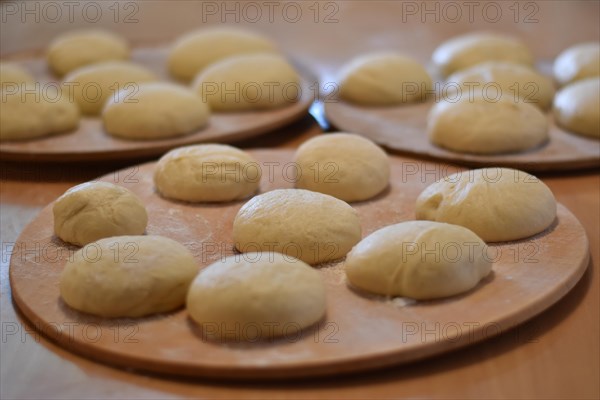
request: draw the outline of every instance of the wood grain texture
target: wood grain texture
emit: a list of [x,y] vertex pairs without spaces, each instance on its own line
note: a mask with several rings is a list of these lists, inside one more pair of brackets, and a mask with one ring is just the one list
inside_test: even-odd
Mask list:
[[524,152],[498,155],[480,155],[461,153],[448,150],[436,146],[429,141],[426,128],[428,113],[435,103],[431,102],[391,107],[362,107],[342,101],[325,103],[326,118],[339,130],[358,133],[399,154],[412,155],[474,167],[505,166],[532,172],[573,170],[600,167],[600,140],[585,137],[568,132],[556,125],[551,114],[548,114],[549,128],[549,141],[536,148]]
[[[302,88],[299,101],[278,109],[271,110],[228,113],[213,113],[210,117],[208,125],[197,132],[178,137],[158,140],[128,140],[111,136],[104,131],[101,117],[82,117],[79,128],[74,131],[32,140],[7,142],[0,143],[0,157],[5,160],[22,161],[26,160],[41,161],[55,161],[59,162],[131,159],[160,155],[173,148],[191,144],[212,142],[229,143],[258,136],[284,126],[306,115],[314,97],[314,93],[310,88],[317,80],[309,71],[300,64],[295,64],[303,77]],[[136,47],[132,53],[132,61],[148,67],[163,80],[171,80],[166,67],[168,47]],[[37,53],[29,54],[13,54],[8,60],[14,60],[31,72],[41,84],[56,83],[56,79],[48,69],[45,59]]]
[[[494,273],[469,293],[442,300],[412,303],[402,299],[390,299],[358,293],[347,287],[343,261],[318,268],[326,282],[328,306],[326,320],[296,336],[260,343],[210,342],[184,311],[138,319],[102,319],[74,311],[59,300],[58,283],[64,263],[76,248],[66,245],[53,235],[51,204],[42,211],[23,232],[16,244],[17,248],[38,250],[17,252],[11,257],[10,278],[14,301],[38,330],[68,349],[100,361],[123,366],[172,374],[212,377],[267,379],[329,375],[375,368],[412,361],[475,343],[503,332],[546,309],[567,293],[581,277],[589,261],[588,242],[583,228],[567,209],[560,205],[556,223],[547,230],[527,240],[493,245]],[[244,202],[209,205],[172,202],[157,195],[152,184],[153,162],[105,176],[103,180],[119,182],[136,193],[145,202],[149,215],[147,233],[170,237],[186,245],[194,254],[201,268],[233,252],[231,233],[233,219]],[[386,225],[414,219],[414,201],[426,183],[405,173],[410,160],[393,158],[390,189],[374,199],[354,204],[359,213],[364,236]],[[262,191],[293,186],[285,167],[291,163],[293,152],[288,150],[251,150],[263,168]],[[441,249],[432,256],[447,257]],[[421,257],[429,257],[424,249]]]

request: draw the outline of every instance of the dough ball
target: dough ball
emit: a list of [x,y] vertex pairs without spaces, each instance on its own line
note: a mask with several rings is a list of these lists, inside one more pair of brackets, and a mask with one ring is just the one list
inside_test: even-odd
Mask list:
[[110,97],[105,106],[102,114],[105,131],[114,136],[130,139],[160,139],[188,134],[196,131],[205,126],[208,122],[210,111],[208,107],[196,93],[184,87],[170,83],[157,82],[153,83],[141,83],[135,92],[125,89]]
[[201,72],[194,81],[193,87],[209,105],[212,110],[222,112],[229,112],[273,109],[288,105],[298,101],[301,93],[300,78],[298,74],[285,58],[272,54],[251,54],[231,57],[213,64]]
[[201,271],[191,285],[187,298],[187,308],[190,315],[202,327],[204,336],[214,339],[226,339],[240,341],[252,341],[280,336],[295,337],[298,332],[320,320],[326,312],[325,289],[320,273],[298,259],[271,252],[258,253],[254,252],[229,257],[221,261],[216,262]]
[[233,226],[233,237],[236,248],[243,253],[255,251],[274,251],[293,256],[312,265],[343,258],[361,238],[361,228],[357,212],[347,203],[328,195],[301,189],[278,189],[254,197],[241,208],[235,218]]
[[70,32],[57,37],[50,45],[47,52],[47,60],[50,67],[58,76],[62,76],[81,67],[106,61],[128,59],[130,51],[127,42],[119,36],[111,32],[100,30],[84,30]]
[[339,82],[340,97],[351,102],[364,105],[383,106],[420,101],[424,100],[428,92],[432,91],[432,80],[423,66],[417,61],[405,55],[393,53],[375,53],[360,57],[352,61],[344,67],[340,75]]
[[589,78],[575,82],[566,86],[559,91],[554,100],[554,117],[558,124],[568,131],[587,136],[596,138],[600,138],[600,78]]
[[390,168],[388,156],[382,149],[371,141],[358,135],[345,133],[337,133],[318,136],[307,141],[298,148],[294,160],[301,173],[296,183],[296,187],[330,195],[348,202],[365,200],[375,196],[383,191],[388,185],[390,174]]
[[544,183],[533,176],[521,171],[505,168],[486,168],[460,172],[446,177],[427,187],[419,196],[416,203],[416,219],[444,222],[463,226],[471,230],[487,242],[511,241],[525,238],[542,232],[552,224],[556,217],[556,201],[551,191]]
[[173,199],[191,202],[226,202],[246,198],[258,190],[262,172],[260,166],[256,160],[246,152],[231,146],[218,144],[204,144],[177,148],[168,152],[158,161],[154,173],[154,182],[158,191],[165,197]]
[[374,232],[357,244],[347,256],[345,264],[347,278],[352,285],[365,291],[388,296],[400,296],[423,300],[450,296],[465,292],[475,287],[480,280],[488,275],[492,268],[491,258],[487,253],[487,246],[475,233],[461,226],[429,221],[409,221],[385,227]]
[[126,235],[140,235],[144,233],[148,219],[146,210],[140,199],[126,188],[106,182],[87,182],[71,188],[55,201],[53,208],[54,222],[54,230],[56,235],[66,242],[81,246],[108,237]]
[[77,310],[102,317],[116,318],[121,317],[137,317],[174,310],[183,305],[188,288],[199,270],[192,255],[183,245],[169,238],[158,236],[120,236],[103,239],[89,244],[73,254],[72,260],[67,261],[60,280],[60,291],[62,299],[71,307]]
[[[452,99],[459,95],[468,97],[470,92],[482,95],[488,90],[495,95],[496,89],[503,97],[518,102],[524,102],[538,107],[543,110],[547,109],[551,106],[555,91],[553,83],[549,78],[528,67],[512,63],[492,61],[480,64],[458,72],[449,77],[445,85],[448,90],[448,98]],[[460,89],[455,89],[457,84]]]
[[457,71],[468,68],[477,64],[488,61],[502,61],[531,66],[533,65],[534,61],[533,55],[525,44],[519,39],[509,36],[501,34],[476,32],[455,37],[445,42],[434,51],[432,58],[434,63],[443,75],[447,76]]
[[495,103],[482,96],[473,97],[465,96],[456,102],[444,101],[437,103],[431,111],[428,117],[427,129],[430,141],[436,145],[456,152],[480,154],[498,154],[524,151],[538,146],[548,140],[548,119],[536,106],[522,102],[515,102],[509,98],[504,97]]
[[126,90],[130,97],[134,99],[140,83],[156,81],[157,79],[154,73],[142,66],[127,62],[110,61],[80,68],[75,70],[65,77],[63,84],[65,92],[72,96],[83,114],[90,115],[99,115],[108,99],[120,90]]
[[275,44],[268,39],[256,33],[237,29],[225,28],[216,28],[191,32],[178,39],[174,45],[168,57],[168,67],[171,74],[182,81],[191,81],[197,74],[211,64],[233,55],[267,52],[277,52]]
[[596,42],[579,44],[571,47],[562,52],[556,59],[554,63],[553,70],[556,81],[561,85],[565,85],[583,79],[600,76],[600,43]]
[[6,87],[12,87],[16,90],[20,85],[30,83],[34,83],[35,81],[34,77],[28,72],[23,68],[16,64],[10,63],[0,62],[0,89],[4,89]]
[[32,139],[73,130],[78,127],[80,117],[78,108],[75,104],[69,101],[68,96],[55,87],[37,84],[24,84],[1,93],[4,98],[1,106],[2,110],[0,114],[0,140],[6,140],[15,141]]

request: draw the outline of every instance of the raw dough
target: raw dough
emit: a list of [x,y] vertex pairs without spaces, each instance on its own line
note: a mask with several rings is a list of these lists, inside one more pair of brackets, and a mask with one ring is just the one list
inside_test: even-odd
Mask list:
[[107,101],[102,114],[105,131],[112,135],[129,139],[160,139],[183,135],[197,131],[208,123],[210,112],[208,107],[196,93],[183,86],[163,82],[143,83],[138,86],[138,90],[134,93],[126,89],[120,91]]
[[432,91],[432,80],[423,66],[417,61],[405,55],[393,53],[374,53],[357,58],[345,66],[340,74],[339,83],[340,97],[348,101],[364,105],[379,105],[383,106],[420,101],[424,100],[428,92]]
[[371,141],[358,135],[345,133],[337,133],[318,136],[311,139],[302,144],[296,152],[294,160],[301,172],[296,184],[297,188],[306,189],[330,195],[349,202],[365,200],[375,196],[384,190],[388,185],[390,173],[390,168],[388,156],[381,148]]
[[225,112],[272,109],[282,107],[298,101],[301,93],[300,78],[298,74],[285,58],[274,54],[251,54],[231,57],[215,63],[201,72],[195,80],[193,84],[194,89],[202,96],[203,101],[207,102],[213,111]]
[[353,286],[371,292],[388,296],[402,296],[417,299],[433,299],[455,295],[469,290],[476,286],[479,281],[490,273],[492,266],[491,258],[487,252],[487,246],[475,233],[461,226],[428,221],[409,221],[385,227],[374,232],[357,244],[347,256],[345,264],[347,278]]
[[129,58],[130,49],[127,43],[124,39],[117,35],[108,31],[98,30],[82,30],[67,33],[56,38],[50,45],[47,52],[47,56],[48,64],[58,76],[62,76],[76,69],[84,66],[106,61],[115,60],[124,60]]
[[254,197],[241,208],[235,218],[233,226],[233,238],[236,248],[242,253],[256,251],[274,251],[290,255],[313,265],[342,258],[361,238],[361,228],[357,212],[345,202],[328,195],[301,189],[278,189]]
[[522,171],[505,168],[484,168],[452,174],[427,187],[419,196],[416,203],[416,218],[460,225],[471,230],[487,242],[508,241],[521,239],[540,233],[551,225],[556,217],[556,201],[550,189],[539,179]]
[[530,66],[532,66],[534,61],[533,55],[524,43],[519,39],[506,35],[494,33],[476,32],[455,37],[445,42],[434,51],[432,58],[442,74],[447,76],[455,72],[475,65],[487,61],[503,61]]
[[144,234],[148,219],[146,210],[140,199],[126,188],[107,182],[87,182],[71,188],[55,201],[53,208],[54,222],[54,230],[56,235],[66,242],[82,246],[100,239],[115,236]]
[[198,272],[198,267],[192,255],[186,247],[171,239],[159,236],[121,236],[103,239],[89,244],[78,251],[67,262],[60,278],[60,291],[62,299],[71,307],[77,310],[103,317],[115,318],[120,317],[137,317],[174,310],[183,305],[190,284]]
[[229,257],[213,264],[202,270],[191,285],[187,298],[187,309],[191,317],[202,326],[203,336],[213,339],[226,339],[232,341],[252,341],[280,336],[289,337],[297,337],[299,331],[314,324],[324,316],[326,308],[325,289],[320,273],[298,259],[276,253],[258,253],[254,252]]
[[17,88],[2,93],[2,101],[0,117],[0,140],[25,140],[73,130],[78,127],[80,115],[77,106],[69,100],[67,96],[56,87],[44,85],[38,83],[22,84]]
[[247,153],[232,146],[217,144],[205,144],[182,147],[172,150],[163,156],[159,161],[154,172],[154,182],[158,191],[165,197],[180,200],[192,202],[226,202],[245,198],[256,192],[259,186],[262,173],[261,168],[257,161]]
[[0,90],[8,86],[17,87],[21,85],[21,84],[34,83],[35,81],[34,77],[28,72],[23,68],[16,64],[10,63],[0,62]]
[[571,47],[562,52],[556,59],[554,63],[553,70],[555,78],[560,85],[565,85],[583,79],[600,76],[600,42],[592,42],[579,44]]
[[168,58],[168,65],[170,73],[175,77],[186,82],[191,80],[201,71],[213,63],[234,55],[267,52],[277,52],[275,44],[263,36],[253,32],[229,28],[216,28],[191,32],[179,38],[172,48]]
[[[471,93],[482,95],[487,91],[495,97],[495,93],[498,89],[502,96],[517,102],[524,102],[538,107],[543,110],[547,109],[551,106],[555,91],[553,81],[529,67],[512,63],[492,61],[483,63],[456,73],[448,78],[445,86],[448,90],[448,98],[454,98],[459,95],[467,96]],[[460,91],[458,94],[454,84],[460,85]]]
[[557,94],[554,100],[554,117],[558,124],[567,130],[573,132],[583,135],[596,138],[600,138],[600,77],[595,77],[578,81],[568,85],[561,89]]
[[63,81],[64,91],[73,97],[83,114],[90,115],[99,115],[108,99],[120,90],[126,90],[134,99],[140,83],[155,81],[158,79],[153,72],[142,66],[127,62],[110,61],[80,68],[67,75]]
[[438,146],[458,152],[480,154],[498,154],[524,151],[538,146],[548,140],[548,121],[545,115],[535,106],[522,102],[515,102],[509,98],[503,97],[498,102],[493,102],[482,96],[477,96],[470,99],[466,96],[456,102],[442,101],[433,107],[428,117],[427,129],[430,141]]

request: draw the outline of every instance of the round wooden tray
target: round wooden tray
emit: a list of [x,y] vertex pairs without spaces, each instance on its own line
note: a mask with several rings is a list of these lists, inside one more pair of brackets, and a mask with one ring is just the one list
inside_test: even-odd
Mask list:
[[[140,319],[103,319],[72,310],[61,301],[58,287],[60,274],[65,261],[76,248],[67,246],[53,235],[51,203],[24,229],[15,246],[10,263],[10,281],[15,304],[39,331],[69,350],[109,364],[170,374],[241,379],[269,379],[328,375],[375,368],[412,361],[462,347],[501,333],[541,312],[566,294],[581,277],[589,262],[588,242],[583,227],[564,206],[559,205],[557,222],[546,231],[530,239],[493,246],[496,256],[492,274],[470,292],[443,300],[415,302],[364,295],[349,288],[345,280],[344,262],[319,267],[327,287],[327,313],[325,319],[300,335],[266,342],[244,343],[218,343],[206,339],[184,310]],[[232,221],[244,201],[219,205],[190,204],[163,199],[155,193],[152,182],[153,162],[103,177],[102,180],[116,182],[131,189],[143,199],[150,214],[147,233],[168,236],[183,243],[193,252],[202,267],[226,255],[232,254]],[[421,190],[435,179],[430,170],[423,180],[413,173],[415,162],[395,156],[392,160],[392,175],[390,189],[373,200],[352,204],[359,212],[364,236],[385,225],[414,219],[414,202]],[[293,153],[288,150],[257,150],[251,152],[264,167],[261,191],[294,186],[287,171]]]
[[[426,131],[427,115],[435,103],[432,99],[429,102],[390,107],[364,107],[333,98],[325,104],[325,113],[327,118],[337,129],[361,134],[397,153],[418,156],[475,167],[504,166],[530,171],[562,171],[600,167],[600,140],[585,137],[568,132],[556,125],[550,112],[548,114],[550,128],[549,132],[550,140],[538,148],[522,153],[495,155],[477,155],[454,152],[433,145],[428,139]],[[552,63],[548,62],[539,62],[538,69],[543,73],[551,76]]]
[[[126,140],[113,137],[104,132],[101,117],[82,117],[78,130],[71,132],[32,140],[0,143],[0,157],[5,160],[23,161],[27,160],[44,161],[83,161],[129,159],[160,155],[173,148],[190,144],[211,142],[228,143],[264,134],[284,126],[306,115],[314,99],[314,92],[310,86],[318,80],[313,74],[297,62],[293,64],[299,70],[303,78],[302,87],[302,95],[299,101],[283,108],[273,110],[231,113],[214,113],[210,118],[208,126],[198,132],[176,138],[142,141]],[[167,47],[138,47],[132,51],[132,60],[149,68],[164,80],[171,80],[166,67]],[[35,76],[38,81],[44,83],[57,81],[48,68],[45,60],[42,56],[34,54],[14,55],[9,58],[22,65]]]

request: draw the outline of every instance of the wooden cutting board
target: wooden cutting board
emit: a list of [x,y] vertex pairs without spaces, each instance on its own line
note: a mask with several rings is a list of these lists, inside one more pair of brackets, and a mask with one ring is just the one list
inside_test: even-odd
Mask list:
[[[576,284],[589,264],[588,238],[579,222],[564,206],[559,205],[557,221],[549,229],[529,239],[492,246],[495,257],[493,273],[470,292],[443,300],[414,302],[400,298],[388,299],[356,292],[346,285],[343,262],[319,267],[327,286],[327,314],[323,320],[301,334],[272,341],[249,343],[221,343],[208,340],[184,310],[138,319],[107,319],[95,317],[72,310],[61,301],[58,287],[60,274],[65,261],[77,248],[66,245],[53,235],[51,203],[24,229],[13,250],[10,265],[10,281],[15,304],[38,330],[65,348],[92,359],[118,366],[178,375],[246,379],[271,379],[328,375],[378,368],[425,358],[471,344],[501,333],[541,312],[560,299]],[[153,162],[103,176],[101,180],[114,182],[129,188],[144,200],[149,214],[147,233],[167,236],[179,241],[191,250],[201,268],[232,252],[232,221],[243,201],[218,205],[192,204],[166,200],[156,195],[152,182]],[[372,200],[352,204],[359,213],[364,236],[386,225],[414,219],[414,201],[422,189],[443,175],[458,171],[442,165],[436,170],[417,170],[424,164],[399,157],[392,157],[391,188]],[[251,152],[264,168],[260,192],[293,186],[290,163],[293,153],[289,150],[256,150]]]
[[[300,101],[287,106],[273,110],[230,113],[212,113],[208,126],[194,133],[179,137],[160,140],[139,141],[122,139],[111,136],[104,132],[101,117],[83,117],[77,130],[72,132],[26,141],[4,142],[0,143],[0,157],[5,160],[25,161],[29,160],[42,161],[86,161],[130,159],[161,155],[172,148],[191,144],[212,142],[229,143],[271,132],[305,116],[315,97],[314,83],[318,81],[306,68],[298,63],[293,63],[303,77]],[[166,67],[168,47],[138,47],[132,51],[132,61],[148,67],[164,80],[171,80]],[[34,53],[11,56],[6,60],[13,60],[33,74],[40,83],[58,82],[48,69],[46,61],[41,55]]]

